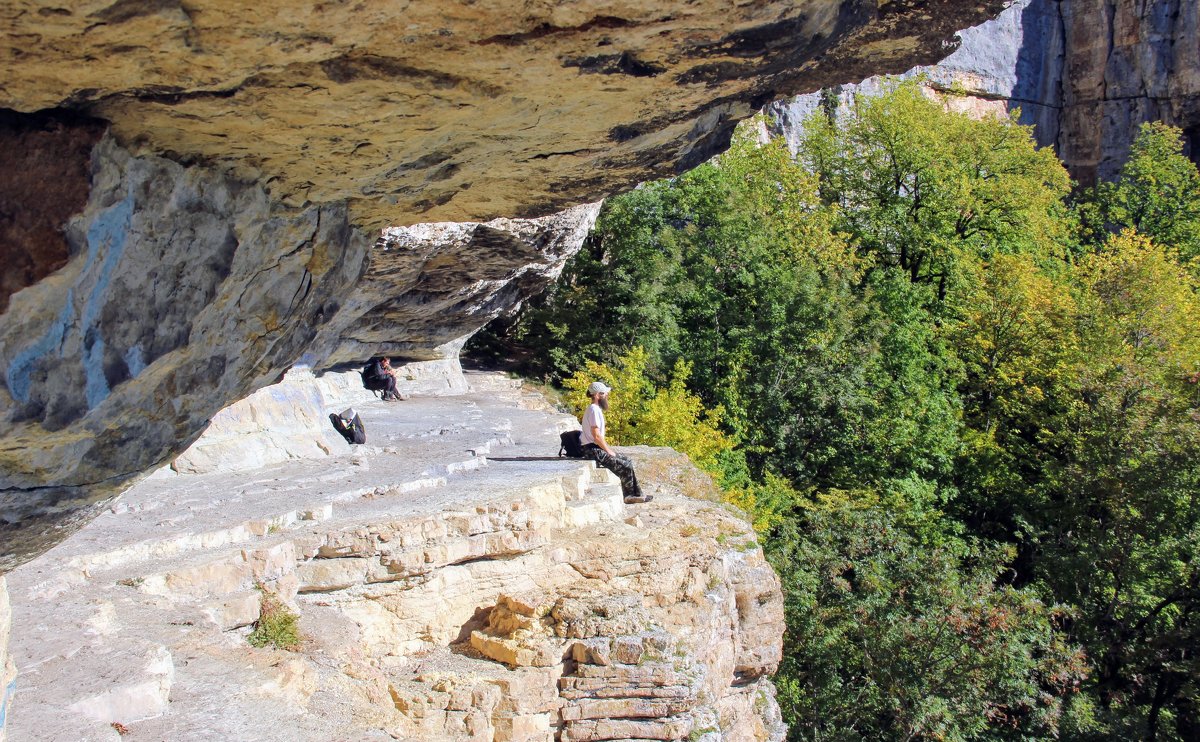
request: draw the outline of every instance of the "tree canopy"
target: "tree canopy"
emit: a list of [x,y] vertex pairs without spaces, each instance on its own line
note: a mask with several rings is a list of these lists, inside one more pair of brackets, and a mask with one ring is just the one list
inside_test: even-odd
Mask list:
[[792,739],[1200,739],[1200,438],[1200,172],[1183,154],[1180,132],[1159,124],[1145,125],[1116,181],[1075,193],[1060,163],[1011,118],[973,118],[952,112],[918,83],[908,81],[846,109],[812,117],[794,154],[779,140],[762,141],[763,121],[742,129],[727,153],[683,176],[642,186],[606,203],[594,232],[553,290],[475,345],[526,359],[525,372],[576,388],[594,376],[618,381],[610,423],[618,442],[675,445],[719,478],[731,502],[748,511],[784,584],[788,625],[785,660],[776,681]]

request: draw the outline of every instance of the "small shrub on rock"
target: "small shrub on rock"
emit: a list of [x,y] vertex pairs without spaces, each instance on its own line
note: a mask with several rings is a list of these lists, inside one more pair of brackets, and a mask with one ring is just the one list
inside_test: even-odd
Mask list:
[[299,646],[298,615],[290,611],[276,596],[262,589],[260,616],[248,638],[249,643],[253,646],[260,648],[271,645],[284,650],[294,650]]

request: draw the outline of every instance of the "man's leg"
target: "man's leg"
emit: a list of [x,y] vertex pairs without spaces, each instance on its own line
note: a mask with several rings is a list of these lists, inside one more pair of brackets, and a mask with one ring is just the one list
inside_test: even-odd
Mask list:
[[641,498],[642,494],[636,476],[632,460],[623,455],[612,456],[597,446],[589,448],[590,457],[600,465],[614,472],[620,478],[624,498]]

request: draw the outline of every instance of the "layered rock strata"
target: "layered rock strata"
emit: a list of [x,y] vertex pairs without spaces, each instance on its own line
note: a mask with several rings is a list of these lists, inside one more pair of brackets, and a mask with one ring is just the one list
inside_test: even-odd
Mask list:
[[[1053,146],[1074,178],[1083,185],[1114,177],[1125,160],[1140,123],[1160,120],[1182,128],[1191,157],[1200,161],[1200,8],[1193,2],[1136,3],[1129,0],[1017,0],[995,19],[961,33],[962,45],[938,64],[913,68],[901,77],[921,76],[955,108],[979,115],[1005,113],[1020,108],[1020,123],[1033,126],[1040,145]],[[823,105],[821,94],[809,94],[771,104],[767,109],[794,147],[804,119]],[[842,110],[849,110],[856,96],[876,94],[886,81],[879,77],[830,89]]]
[[[682,457],[665,449],[631,449],[653,503],[626,507],[614,478],[586,462],[537,457],[557,450],[557,431],[572,421],[547,410],[541,399],[497,378],[479,378],[479,392],[465,395],[360,405],[376,443],[282,468],[149,479],[126,493],[115,507],[52,551],[8,575],[14,606],[13,654],[20,668],[8,732],[18,739],[116,739],[115,722],[133,739],[332,739],[565,740],[640,739],[780,740],[784,733],[769,676],[780,659],[783,619],[780,587],[746,522],[713,500],[713,486]],[[299,614],[302,643],[294,652],[249,646],[245,637],[260,615],[265,590]]]

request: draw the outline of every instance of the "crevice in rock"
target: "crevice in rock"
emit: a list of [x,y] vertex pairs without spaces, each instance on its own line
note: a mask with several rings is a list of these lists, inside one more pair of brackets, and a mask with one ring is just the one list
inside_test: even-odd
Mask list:
[[502,87],[448,72],[412,66],[402,59],[370,54],[349,54],[320,62],[320,68],[331,81],[341,84],[370,80],[406,80],[437,90],[446,90],[461,86],[470,92],[488,97],[497,97],[505,92]]
[[589,154],[597,151],[587,148],[573,150],[542,153],[536,154],[528,158],[526,161],[545,160],[556,157],[569,156],[575,156],[583,154]]
[[594,17],[585,23],[574,26],[555,26],[549,23],[542,23],[528,31],[510,34],[501,34],[487,37],[476,42],[479,46],[495,44],[507,46],[516,46],[534,40],[551,36],[586,32],[597,29],[619,29],[640,25],[635,21],[613,16],[602,16]]
[[66,265],[72,252],[63,230],[69,217],[83,210],[87,202],[91,184],[90,167],[92,149],[107,128],[107,122],[61,109],[29,113],[0,109],[0,264],[5,265],[0,281],[0,315],[5,312],[12,294],[37,282]]
[[666,67],[638,59],[636,55],[625,51],[618,54],[597,55],[585,57],[569,58],[563,61],[563,67],[577,67],[583,74],[625,75],[635,77],[654,77],[666,71]]
[[88,17],[95,18],[103,23],[110,24],[120,24],[139,17],[173,11],[181,13],[188,18],[187,11],[179,0],[119,0],[111,5],[92,13]]

